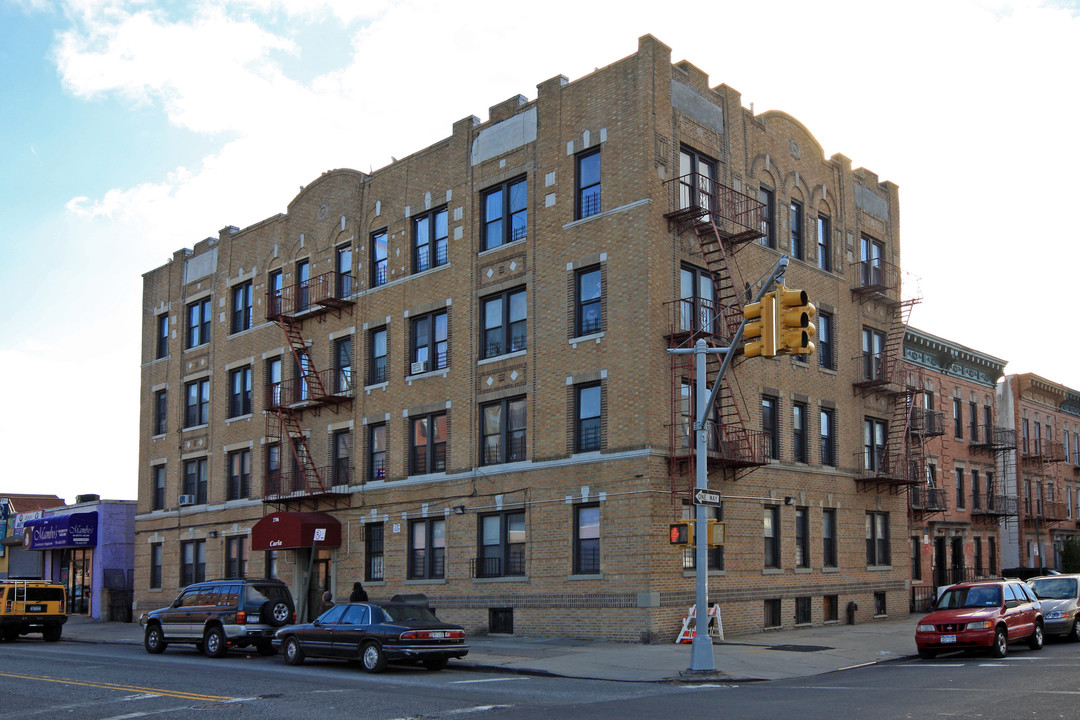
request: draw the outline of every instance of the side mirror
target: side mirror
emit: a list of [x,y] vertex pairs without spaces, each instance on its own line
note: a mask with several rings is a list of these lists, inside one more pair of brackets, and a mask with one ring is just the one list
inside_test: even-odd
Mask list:
[[1014,599],[1010,599],[1005,601],[1005,608],[1009,609],[1017,607],[1020,602]]
[[319,619],[315,619],[312,623],[314,627],[320,627],[323,625],[322,624]]

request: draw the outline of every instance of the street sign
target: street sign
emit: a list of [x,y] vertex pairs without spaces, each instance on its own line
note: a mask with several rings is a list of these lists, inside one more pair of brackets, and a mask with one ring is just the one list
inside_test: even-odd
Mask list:
[[720,506],[722,503],[720,493],[701,489],[696,489],[694,495],[694,505]]

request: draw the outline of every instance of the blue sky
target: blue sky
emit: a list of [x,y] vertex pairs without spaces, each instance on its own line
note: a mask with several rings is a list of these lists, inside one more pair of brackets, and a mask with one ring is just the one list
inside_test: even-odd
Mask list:
[[803,122],[830,155],[837,152],[900,186],[903,257],[908,292],[924,298],[911,317],[914,326],[1009,361],[1009,372],[1033,372],[1080,391],[1073,344],[1051,336],[1073,309],[1071,283],[1051,268],[1078,266],[1077,224],[1070,222],[1079,189],[1080,146],[1073,141],[1080,31],[1076,2],[965,0],[878,3],[856,0],[686,1],[676,11],[653,2],[548,2],[521,7],[496,0],[205,0],[173,4],[152,0],[0,0],[0,300],[9,310],[0,321],[0,370],[8,411],[0,416],[0,450],[6,462],[0,490],[136,497],[141,275],[228,224],[245,227],[284,210],[299,188],[332,167],[370,171],[450,135],[452,123],[519,93],[533,99],[537,84],[562,73],[573,80],[635,51],[639,35],[651,33],[710,76],[711,83],[733,86],[755,110],[781,109]]

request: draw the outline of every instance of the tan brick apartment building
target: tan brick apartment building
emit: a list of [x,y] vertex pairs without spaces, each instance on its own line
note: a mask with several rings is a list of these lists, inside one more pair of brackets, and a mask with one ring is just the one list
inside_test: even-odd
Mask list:
[[910,518],[913,609],[926,609],[940,586],[999,574],[1002,568],[1002,525],[1018,521],[1017,495],[1008,491],[1008,479],[1013,471],[1016,446],[1016,430],[999,425],[995,392],[1006,361],[909,327],[905,337],[904,358],[907,385],[911,390],[912,416],[909,425],[909,443],[925,475],[925,482],[910,488],[908,498]]
[[695,461],[687,442],[691,366],[665,350],[703,338],[723,347],[735,328],[747,294],[783,253],[791,256],[786,285],[806,290],[818,308],[818,353],[808,358],[739,358],[714,413],[708,462],[710,486],[723,492],[728,544],[710,555],[710,598],[720,604],[728,633],[837,621],[850,604],[859,622],[908,610],[909,574],[907,486],[920,481],[910,468],[900,355],[909,303],[901,302],[898,189],[838,154],[828,158],[806,128],[783,112],[751,113],[738,93],[685,62],[671,63],[670,48],[646,35],[634,54],[573,82],[559,76],[538,84],[536,100],[515,97],[490,108],[488,120],[460,119],[448,138],[373,173],[334,169],[307,185],[283,213],[243,229],[229,227],[144,275],[141,438],[135,612],[162,605],[191,578],[273,574],[287,581],[302,602],[327,587],[340,599],[360,580],[373,598],[424,592],[442,616],[470,629],[669,642],[694,596],[693,557],[666,542],[667,522],[687,515]]

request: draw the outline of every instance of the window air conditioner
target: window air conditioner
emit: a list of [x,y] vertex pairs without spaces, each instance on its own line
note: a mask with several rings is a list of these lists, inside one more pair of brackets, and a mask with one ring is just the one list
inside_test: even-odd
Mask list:
[[195,495],[189,494],[184,494],[179,496],[179,505],[182,506],[195,505]]
[[427,372],[428,366],[427,361],[420,361],[411,363],[411,374],[418,374]]

